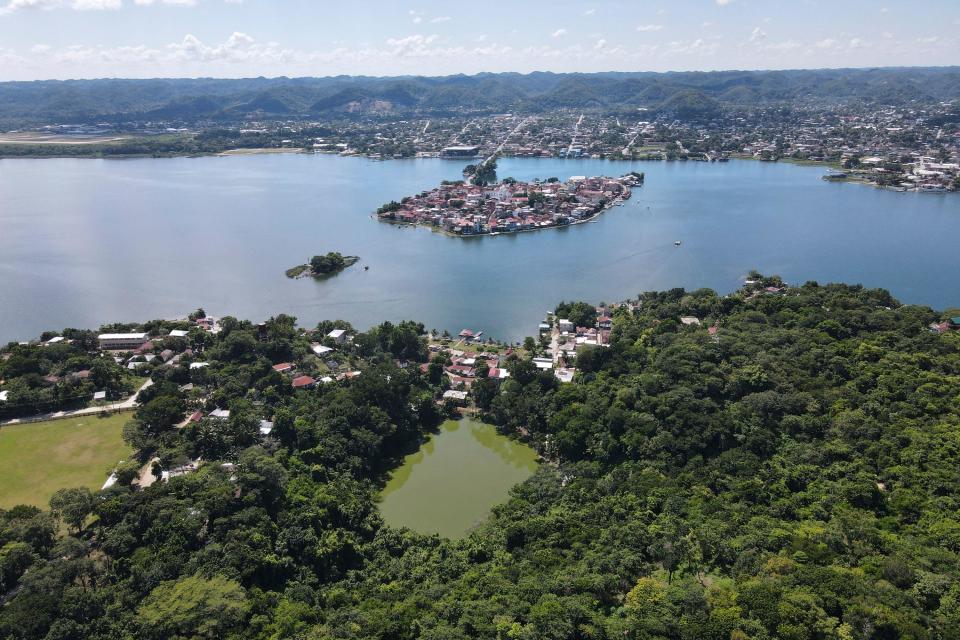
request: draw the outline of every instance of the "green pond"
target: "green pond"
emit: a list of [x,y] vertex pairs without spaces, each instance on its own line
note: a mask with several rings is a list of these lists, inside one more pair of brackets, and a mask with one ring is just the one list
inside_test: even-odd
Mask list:
[[401,467],[395,470],[382,493],[381,513],[389,525],[410,528],[423,533],[434,533],[453,538],[464,536],[488,515],[491,508],[505,500],[511,487],[529,477],[537,468],[537,455],[532,449],[497,433],[493,426],[467,419],[448,421],[416,452],[406,457]]

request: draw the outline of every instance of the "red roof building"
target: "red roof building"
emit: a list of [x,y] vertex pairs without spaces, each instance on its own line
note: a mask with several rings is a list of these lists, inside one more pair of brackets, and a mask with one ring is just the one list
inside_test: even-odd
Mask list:
[[304,388],[311,388],[316,385],[316,380],[309,376],[304,375],[297,377],[292,380],[292,385],[295,389]]

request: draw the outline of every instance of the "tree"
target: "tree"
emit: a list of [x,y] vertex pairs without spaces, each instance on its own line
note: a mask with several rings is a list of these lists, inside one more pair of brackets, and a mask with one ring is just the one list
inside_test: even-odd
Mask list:
[[530,354],[535,354],[537,349],[537,344],[533,337],[529,336],[524,338],[523,347],[526,352]]
[[16,541],[7,543],[0,548],[0,594],[4,594],[14,586],[24,572],[38,559],[28,543]]
[[251,609],[246,592],[239,583],[222,576],[204,577],[194,575],[174,581],[163,582],[151,591],[137,610],[138,622],[143,637],[164,638],[173,635],[206,638],[219,638],[240,628]]
[[88,488],[70,488],[57,490],[50,499],[49,504],[52,511],[67,524],[78,531],[82,530],[87,517],[92,513],[94,506],[94,496]]

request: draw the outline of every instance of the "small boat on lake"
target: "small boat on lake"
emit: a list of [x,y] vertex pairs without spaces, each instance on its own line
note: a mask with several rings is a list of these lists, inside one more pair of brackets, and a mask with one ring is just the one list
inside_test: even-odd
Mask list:
[[681,246],[682,242],[680,240],[676,240],[674,243],[675,246]]

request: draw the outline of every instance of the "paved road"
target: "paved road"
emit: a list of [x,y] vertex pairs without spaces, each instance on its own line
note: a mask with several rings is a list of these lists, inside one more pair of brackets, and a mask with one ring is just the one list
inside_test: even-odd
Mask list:
[[107,405],[71,410],[47,413],[29,417],[12,419],[0,422],[0,426],[4,426],[20,424],[24,424],[89,415],[96,415],[104,411],[120,411],[131,410],[137,406],[136,398],[139,392],[147,388],[153,384],[153,380],[147,380],[140,388],[124,401]]

